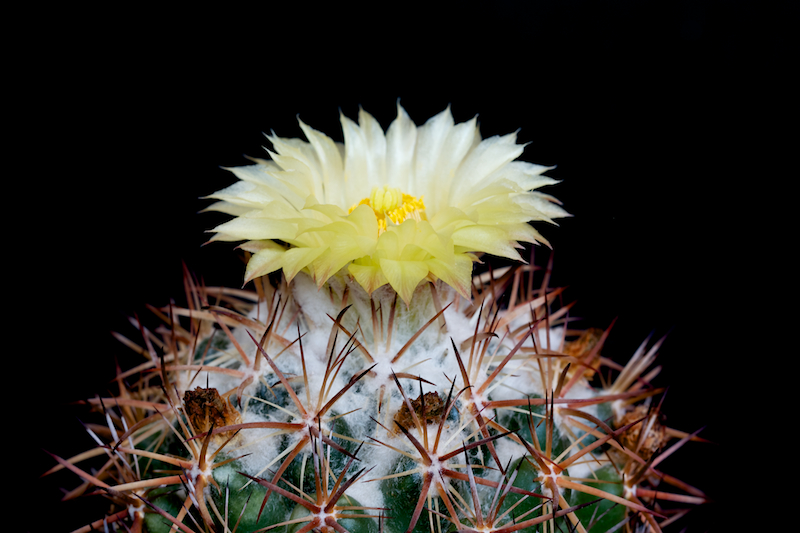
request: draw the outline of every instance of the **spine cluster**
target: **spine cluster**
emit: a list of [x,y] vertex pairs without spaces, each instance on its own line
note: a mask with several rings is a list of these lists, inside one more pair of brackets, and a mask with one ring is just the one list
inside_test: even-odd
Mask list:
[[58,460],[54,470],[69,469],[83,481],[71,496],[100,492],[114,502],[116,511],[91,520],[79,531],[198,532],[388,532],[392,533],[609,531],[665,531],[690,508],[705,501],[705,494],[662,471],[659,464],[679,447],[700,437],[666,426],[662,412],[663,389],[656,385],[657,368],[651,366],[661,343],[647,340],[626,360],[602,350],[610,328],[576,328],[562,289],[548,287],[549,270],[531,264],[474,276],[470,300],[440,283],[422,283],[408,306],[391,290],[378,290],[369,295],[347,276],[334,276],[321,290],[301,273],[290,285],[277,278],[257,278],[252,291],[201,286],[187,273],[185,305],[154,310],[164,325],[153,331],[141,328],[139,339],[118,338],[143,357],[140,365],[119,374],[115,396],[88,400],[101,417],[100,425],[87,425],[98,445],[80,456]]

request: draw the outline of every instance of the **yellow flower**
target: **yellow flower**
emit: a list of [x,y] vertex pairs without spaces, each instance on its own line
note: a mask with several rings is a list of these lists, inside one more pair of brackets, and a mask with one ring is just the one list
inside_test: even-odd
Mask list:
[[420,281],[440,279],[468,297],[474,253],[487,253],[520,261],[519,242],[549,243],[528,223],[569,216],[554,197],[533,190],[557,182],[542,174],[549,168],[515,160],[523,151],[514,134],[481,139],[476,120],[455,124],[449,108],[417,127],[398,103],[398,115],[385,133],[374,118],[363,110],[359,112],[358,124],[342,115],[343,145],[299,121],[308,142],[267,135],[272,144],[271,160],[254,160],[257,164],[230,169],[240,181],[208,197],[219,200],[208,208],[237,217],[210,230],[216,234],[211,240],[246,241],[241,247],[253,253],[246,270],[246,281],[281,269],[289,282],[299,271],[306,270],[320,287],[344,267],[369,293],[388,282],[407,303]]

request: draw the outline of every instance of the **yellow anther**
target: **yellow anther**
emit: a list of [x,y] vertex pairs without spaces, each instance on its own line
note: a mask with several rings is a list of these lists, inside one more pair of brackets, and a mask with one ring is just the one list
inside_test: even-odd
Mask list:
[[378,221],[379,235],[387,229],[387,219],[395,224],[399,224],[408,219],[425,220],[423,197],[418,198],[404,193],[398,188],[393,188],[386,186],[373,188],[369,197],[363,199],[351,207],[349,213],[362,204],[371,207]]

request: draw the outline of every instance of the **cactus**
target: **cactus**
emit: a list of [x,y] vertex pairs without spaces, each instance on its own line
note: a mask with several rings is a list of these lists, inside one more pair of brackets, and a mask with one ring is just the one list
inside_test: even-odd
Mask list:
[[[487,229],[474,222],[462,236],[450,233],[450,251],[401,232],[410,227],[427,232],[426,200],[385,186],[345,213],[305,201],[325,216],[340,240],[362,229],[374,216],[378,251],[391,237],[417,255],[386,261],[387,255],[336,256],[321,243],[301,240],[319,227],[311,224],[293,236],[247,236],[249,289],[204,286],[185,271],[186,303],[153,310],[164,326],[153,331],[141,327],[141,341],[117,337],[142,357],[142,364],[118,375],[116,395],[87,400],[103,417],[103,427],[87,426],[98,447],[77,457],[57,460],[56,470],[68,468],[85,482],[75,493],[103,492],[117,508],[78,531],[106,528],[157,533],[172,531],[376,532],[661,531],[690,507],[707,501],[703,493],[660,470],[662,460],[698,435],[667,427],[662,412],[663,389],[654,385],[653,361],[663,340],[646,339],[625,363],[602,349],[612,327],[576,329],[563,288],[550,286],[552,262],[537,266],[531,249],[529,260],[471,274],[472,252],[486,252],[519,259],[512,247],[498,247],[478,233],[546,243],[537,233],[524,233],[514,222]],[[274,137],[280,153],[272,158],[286,169],[304,157],[298,145]],[[233,240],[253,229],[242,224],[246,211],[227,209],[240,221],[216,228],[218,240]],[[544,195],[535,202],[543,220],[565,215]],[[527,190],[552,182],[531,166],[525,167]],[[238,171],[252,182],[253,171],[278,172],[272,162]],[[239,184],[213,196],[224,203],[243,191]],[[104,463],[94,472],[82,465],[83,460],[100,457]],[[318,133],[305,127],[314,147],[325,146]],[[313,257],[302,266],[293,262],[301,253]],[[351,140],[359,133],[343,118]],[[361,116],[364,131],[372,117]],[[353,227],[338,223],[355,219]]]

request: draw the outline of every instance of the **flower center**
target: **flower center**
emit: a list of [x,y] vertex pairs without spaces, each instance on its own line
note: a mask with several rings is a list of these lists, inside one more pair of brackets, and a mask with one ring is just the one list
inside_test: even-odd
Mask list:
[[379,234],[384,232],[387,227],[387,219],[395,224],[399,224],[408,219],[425,220],[423,197],[418,198],[402,192],[399,188],[384,187],[374,187],[369,197],[362,200],[350,208],[349,214],[361,204],[371,207],[377,218],[379,227]]

